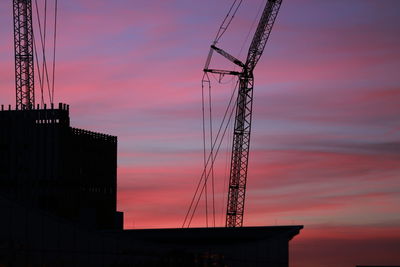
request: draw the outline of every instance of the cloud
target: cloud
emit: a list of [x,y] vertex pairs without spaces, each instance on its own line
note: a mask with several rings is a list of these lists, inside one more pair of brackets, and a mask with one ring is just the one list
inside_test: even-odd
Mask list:
[[292,241],[290,247],[291,254],[289,258],[292,264],[301,267],[327,266],[328,267],[340,266],[349,267],[364,264],[373,265],[391,265],[398,264],[400,258],[397,252],[400,248],[399,237],[400,230],[398,226],[380,225],[373,226],[351,225],[334,226],[326,225],[322,225],[315,228],[304,228],[299,236]]
[[[305,229],[293,242],[293,265],[298,266],[354,266],[358,264],[394,264],[399,249],[393,233],[398,232],[399,180],[399,113],[400,89],[398,48],[400,44],[397,1],[386,1],[378,4],[374,1],[303,1],[285,1],[262,58],[255,71],[254,111],[245,218],[245,225],[305,224]],[[60,4],[59,31],[56,82],[56,101],[71,103],[71,122],[73,126],[117,135],[119,139],[118,208],[125,212],[125,228],[180,227],[202,170],[201,72],[212,39],[230,3],[223,1],[115,1],[65,1]],[[14,73],[12,43],[12,23],[10,6],[3,1],[0,5],[0,35],[0,80],[1,100],[3,104],[14,103]],[[236,56],[245,57],[249,39],[241,48],[258,7],[259,1],[244,7],[219,45]],[[225,209],[230,142],[226,140],[215,168],[217,223],[223,226]],[[231,92],[232,84],[227,76],[219,86],[211,76],[214,120],[214,130],[218,127]],[[201,198],[193,226],[205,226],[205,199]],[[212,64],[224,66],[224,59],[216,55]]]

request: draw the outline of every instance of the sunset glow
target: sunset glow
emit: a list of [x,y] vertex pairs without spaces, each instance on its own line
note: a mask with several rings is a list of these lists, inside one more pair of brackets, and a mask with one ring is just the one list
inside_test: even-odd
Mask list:
[[[350,1],[284,0],[266,49],[255,71],[254,110],[245,217],[245,226],[288,225],[304,225],[304,230],[290,243],[292,267],[353,267],[358,264],[400,265],[400,16],[400,0],[356,0]],[[148,0],[142,1],[69,0],[59,2],[59,18],[55,101],[71,104],[71,126],[118,135],[118,210],[125,212],[124,228],[180,228],[202,170],[203,154],[201,104],[201,84],[202,70],[209,46],[230,4],[231,0],[177,1]],[[0,104],[15,104],[14,65],[11,1],[0,1]],[[262,0],[246,1],[220,46],[242,59],[246,56],[246,36]],[[224,143],[216,167],[216,226],[224,226],[228,145]],[[223,85],[213,84],[214,128],[218,127],[232,89],[232,83],[227,76]],[[204,200],[191,226],[205,227]],[[216,64],[226,64],[216,56]]]

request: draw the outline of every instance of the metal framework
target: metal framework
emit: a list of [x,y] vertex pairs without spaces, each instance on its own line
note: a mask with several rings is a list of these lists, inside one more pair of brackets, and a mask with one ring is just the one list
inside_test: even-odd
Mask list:
[[34,81],[34,69],[33,46],[33,37],[32,14],[32,4],[31,0],[13,0],[14,33],[15,64],[16,88],[16,108],[21,110],[26,109],[32,109],[35,104]]
[[226,216],[226,227],[239,227],[243,226],[243,221],[248,165],[250,141],[253,99],[253,92],[254,80],[253,71],[259,60],[263,52],[282,2],[282,0],[268,0],[265,7],[250,46],[245,64],[228,53],[214,45],[210,46],[212,50],[215,51],[242,68],[241,72],[222,70],[208,69],[208,62],[204,70],[205,72],[216,73],[222,75],[234,75],[239,77],[239,87],[236,105],[236,109],[232,149],[228,198]]

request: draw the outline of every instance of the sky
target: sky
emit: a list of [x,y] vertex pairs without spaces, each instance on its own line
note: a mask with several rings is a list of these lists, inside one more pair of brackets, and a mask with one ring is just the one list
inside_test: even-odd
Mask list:
[[[290,242],[290,262],[293,267],[320,267],[400,264],[400,53],[400,0],[284,0],[264,53],[255,70],[254,109],[244,226],[304,225],[304,230]],[[202,70],[211,43],[233,0],[172,1],[162,0],[83,0],[60,0],[58,13],[55,102],[70,103],[72,126],[118,136],[118,209],[125,212],[125,229],[181,227],[202,170],[203,158],[201,91]],[[0,104],[15,104],[12,13],[11,1],[0,1]],[[218,46],[244,61],[256,17],[264,0],[246,0]],[[216,226],[223,226],[231,136],[227,136],[215,165],[215,192]],[[224,77],[221,84],[212,76],[212,96],[213,130],[217,129],[235,84],[231,77]],[[205,201],[203,197],[193,222],[192,227],[205,227]],[[216,54],[212,61],[212,67],[234,68]],[[51,62],[51,26],[49,26],[48,58]],[[208,212],[211,217],[211,190],[208,186]],[[54,2],[49,0],[50,11]]]

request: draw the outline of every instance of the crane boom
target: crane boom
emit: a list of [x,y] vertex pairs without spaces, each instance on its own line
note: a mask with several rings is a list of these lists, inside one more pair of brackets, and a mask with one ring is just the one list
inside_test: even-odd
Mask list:
[[26,109],[32,109],[35,105],[34,82],[34,70],[33,47],[33,37],[32,14],[32,4],[31,0],[13,0],[14,35],[15,62],[16,102],[16,108],[21,110]]
[[253,97],[253,90],[254,80],[253,71],[259,60],[263,52],[282,2],[282,0],[267,0],[266,4],[251,44],[248,53],[247,59],[242,71],[239,75],[239,90],[236,105],[236,109],[233,138],[228,197],[226,219],[226,227],[239,227],[243,226],[243,221],[246,187],[248,167],[252,115]]
[[249,48],[247,59],[245,64],[247,69],[252,72],[257,64],[263,52],[271,32],[273,26],[280,8],[282,0],[269,0],[266,4],[261,17],[255,33]]

